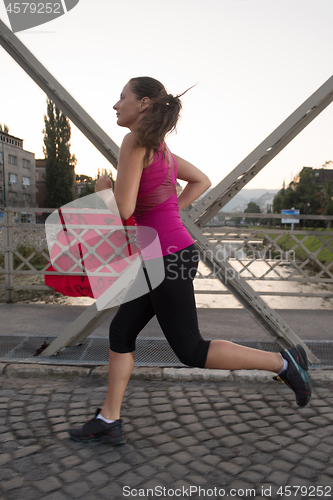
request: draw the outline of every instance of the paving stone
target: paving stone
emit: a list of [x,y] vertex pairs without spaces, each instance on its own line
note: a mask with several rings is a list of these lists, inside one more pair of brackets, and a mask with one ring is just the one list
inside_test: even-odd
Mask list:
[[181,450],[181,446],[175,442],[170,442],[160,446],[159,449],[163,452],[168,454],[172,454],[176,452]]
[[188,435],[184,437],[182,437],[177,441],[181,446],[186,447],[199,444],[198,443],[198,438],[197,440],[194,436]]
[[253,453],[251,456],[251,461],[253,461],[255,463],[262,464],[266,464],[271,462],[273,458],[273,455],[268,453],[263,453],[263,452],[261,453]]
[[208,450],[209,449],[205,446],[203,446],[197,445],[199,446],[191,446],[187,448],[187,451],[194,457],[201,457],[207,454]]
[[101,497],[107,499],[105,500],[116,499],[120,499],[125,498],[124,493],[123,487],[122,487],[114,482],[110,482],[108,485],[100,489],[96,492],[95,493],[95,499],[99,498],[101,495]]
[[52,493],[43,497],[43,500],[69,500],[69,497],[63,493],[59,491]]
[[107,474],[100,470],[98,470],[94,472],[88,474],[87,479],[90,482],[97,488],[99,488],[103,486],[108,480],[109,478]]
[[284,459],[291,462],[295,464],[302,458],[299,454],[291,451],[287,449],[288,450],[281,450],[277,452],[276,456],[279,458]]
[[274,471],[268,476],[269,482],[276,484],[278,486],[283,486],[287,484],[290,477],[290,475],[289,473],[285,471],[277,470],[278,471]]
[[278,450],[280,450],[282,445],[280,443],[276,443],[266,440],[268,441],[262,442],[258,442],[256,443],[256,447],[263,451],[270,453],[272,453]]
[[79,499],[83,498],[84,495],[89,492],[90,488],[90,484],[86,481],[80,481],[65,487],[64,489],[65,493],[67,493],[70,498]]
[[[150,440],[156,445],[164,444],[169,442],[173,440],[171,438],[169,435],[159,434],[160,435],[150,436]],[[171,431],[170,434],[171,435],[174,431]],[[177,431],[178,429],[174,430]]]
[[32,481],[39,481],[47,479],[50,475],[48,470],[44,467],[40,467],[36,468],[31,470],[31,468],[28,473],[24,476],[27,480]]
[[90,473],[102,467],[102,463],[96,460],[91,460],[87,462],[80,465],[80,470],[81,470],[85,473]]
[[240,445],[242,442],[242,440],[238,437],[234,435],[230,435],[230,436],[223,437],[221,440],[221,442],[224,446],[232,448],[233,447]]
[[218,467],[227,473],[232,475],[236,475],[240,473],[243,469],[243,467],[234,463],[228,462],[222,462],[218,464]]
[[34,500],[39,499],[40,495],[40,493],[35,489],[31,487],[23,487],[25,488],[20,488],[19,493],[19,495],[17,494],[18,492],[12,491],[14,492],[9,491],[6,495],[8,497],[3,500],[7,500],[7,498],[11,500]]
[[[331,454],[323,452],[319,449],[312,449],[311,452],[311,458],[313,458],[315,460],[319,460],[324,463],[328,460]],[[320,445],[318,445],[318,448],[320,448]]]
[[303,455],[307,454],[309,451],[309,447],[304,445],[305,444],[300,443],[297,443],[290,446],[289,447],[290,450],[300,454]]
[[131,466],[125,463],[119,462],[115,462],[110,466],[103,469],[104,473],[105,472],[112,477],[114,477],[118,476],[131,469]]
[[250,483],[258,483],[262,480],[263,476],[263,474],[261,474],[252,470],[248,470],[244,472],[242,472],[239,474],[238,475],[239,478],[249,482]]
[[201,431],[196,434],[196,438],[200,441],[202,442],[204,441],[211,440],[212,437],[210,433],[206,431]]
[[34,486],[44,493],[47,493],[55,490],[61,487],[61,484],[58,478],[54,477],[47,477],[49,478],[43,480],[34,482]]
[[271,466],[273,470],[285,471],[286,472],[290,471],[294,466],[295,465],[287,461],[281,460],[274,460],[270,462],[270,466]]
[[65,482],[68,483],[75,481],[77,481],[80,476],[80,472],[79,471],[74,469],[69,469],[71,470],[67,470],[59,475],[60,479]]
[[4,465],[5,464],[11,460],[11,455],[8,453],[2,453],[4,454],[0,454],[0,466]]
[[[168,473],[175,477],[181,476],[182,477],[186,476],[188,474],[189,470],[188,468],[178,463],[176,464],[172,464],[166,469]],[[192,464],[195,462],[192,462],[191,465],[192,467]]]
[[33,445],[31,446],[27,446],[19,449],[14,453],[14,457],[18,459],[19,458],[24,457],[28,455],[31,455],[38,452],[41,449],[39,445]]
[[186,428],[185,428],[179,427],[181,428],[171,430],[169,433],[168,433],[171,439],[176,438],[180,438],[184,437],[189,436],[189,434]]
[[139,429],[140,434],[144,436],[151,436],[156,435],[161,433],[161,431],[160,427],[156,426],[146,426],[148,427],[143,427]]
[[69,468],[76,466],[82,463],[82,460],[78,457],[74,455],[70,455],[72,456],[68,456],[62,459],[61,462],[62,463],[64,467]]
[[181,464],[186,464],[194,459],[192,455],[189,453],[185,451],[181,451],[181,452],[173,454],[172,457],[173,460],[175,460]]
[[23,481],[21,477],[14,477],[10,479],[11,480],[1,482],[1,489],[6,493],[13,490],[17,489],[21,487],[23,483]]
[[246,424],[242,423],[240,424],[232,425],[231,424],[230,429],[233,433],[240,434],[249,432],[252,430],[251,427]]
[[315,478],[317,475],[317,470],[303,465],[297,465],[293,470],[293,474],[295,474],[300,477],[304,478],[309,479]]
[[[312,485],[312,481],[307,479],[303,477],[298,476],[294,473],[290,475],[290,477],[288,483],[291,487],[295,486],[296,487],[302,486],[304,487],[308,487]],[[319,483],[317,484],[321,484],[323,483]],[[305,496],[301,497],[304,498],[304,497]]]

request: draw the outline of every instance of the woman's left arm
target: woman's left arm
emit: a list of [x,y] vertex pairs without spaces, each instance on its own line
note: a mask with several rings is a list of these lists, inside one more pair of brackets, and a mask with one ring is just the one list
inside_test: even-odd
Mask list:
[[182,180],[187,181],[187,184],[182,192],[178,197],[179,210],[181,210],[197,199],[201,195],[211,186],[211,182],[207,176],[193,165],[185,160],[175,155],[174,156],[177,162],[177,178]]

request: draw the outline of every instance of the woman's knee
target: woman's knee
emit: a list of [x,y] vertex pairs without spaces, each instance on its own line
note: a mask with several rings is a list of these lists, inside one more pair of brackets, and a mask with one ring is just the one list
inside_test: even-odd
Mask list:
[[179,360],[185,365],[192,367],[204,368],[206,361],[210,341],[202,340],[197,342],[195,346],[190,349],[174,349],[174,351]]
[[115,327],[117,326],[111,323],[109,331],[109,342],[110,350],[119,353],[124,353],[131,352],[135,351],[135,343],[136,337],[131,335],[129,331],[127,336],[123,329]]

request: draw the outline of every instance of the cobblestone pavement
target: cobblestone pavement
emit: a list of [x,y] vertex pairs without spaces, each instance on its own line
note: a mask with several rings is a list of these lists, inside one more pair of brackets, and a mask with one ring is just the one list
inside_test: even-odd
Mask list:
[[152,380],[131,380],[126,393],[122,412],[127,443],[116,447],[94,443],[83,444],[70,441],[66,429],[92,417],[95,410],[103,401],[106,390],[106,380],[100,377],[24,379],[0,376],[0,412],[1,441],[0,498],[8,500],[72,500],[143,498],[155,499],[244,498],[330,498],[333,494],[333,422],[331,385],[314,387],[313,398],[308,408],[299,409],[290,390],[278,382],[261,383],[156,381]]

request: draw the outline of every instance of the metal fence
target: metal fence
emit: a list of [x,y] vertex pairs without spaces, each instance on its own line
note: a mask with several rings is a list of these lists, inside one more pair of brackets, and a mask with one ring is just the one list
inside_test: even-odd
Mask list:
[[[219,252],[221,257],[231,263],[236,276],[240,276],[250,281],[267,281],[271,282],[284,281],[326,285],[326,289],[319,292],[310,291],[301,295],[311,297],[333,298],[333,230],[322,228],[316,229],[304,228],[291,231],[282,227],[270,226],[247,227],[236,224],[233,226],[204,227],[204,233]],[[0,222],[0,289],[5,290],[5,302],[14,302],[16,290],[28,290],[53,291],[44,284],[44,275],[61,273],[49,270],[49,256],[43,219],[56,209],[26,208],[17,208],[9,207],[4,209]],[[282,215],[272,214],[233,214],[228,215],[240,220],[246,217],[252,219],[280,219]],[[201,261],[196,280],[215,279],[214,274]],[[296,217],[303,220],[325,221],[328,226],[333,220],[333,216],[308,216],[300,215]],[[196,289],[197,294],[230,294],[227,290],[210,290]],[[296,296],[298,292],[277,292],[259,292],[259,295],[277,295]],[[75,275],[85,275],[84,271]]]

